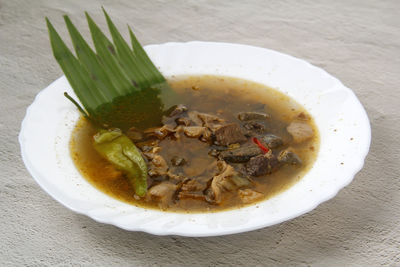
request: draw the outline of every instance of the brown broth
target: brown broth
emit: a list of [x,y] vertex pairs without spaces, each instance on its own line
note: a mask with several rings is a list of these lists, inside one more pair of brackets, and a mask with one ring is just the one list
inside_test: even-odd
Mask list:
[[[271,115],[271,133],[281,136],[286,141],[290,140],[290,135],[285,131],[287,125],[301,112],[308,114],[304,108],[284,94],[260,84],[240,79],[216,76],[196,76],[192,77],[174,77],[168,81],[172,88],[186,101],[182,102],[191,110],[213,114],[232,122],[238,122],[237,113],[244,111],[262,111]],[[135,199],[133,190],[127,179],[96,153],[92,146],[92,137],[95,133],[95,129],[82,117],[78,122],[71,137],[70,148],[73,160],[80,173],[94,186],[105,193],[122,201],[141,207],[159,209],[157,202]],[[318,131],[312,118],[309,122],[316,134],[309,140],[299,144],[289,144],[301,159],[303,163],[300,167],[286,165],[282,167],[278,171],[268,175],[254,178],[254,184],[250,188],[262,193],[266,196],[261,201],[265,200],[287,189],[299,180],[310,169],[316,158],[319,146],[319,136]],[[168,163],[175,154],[191,160],[180,170],[187,176],[195,177],[201,175],[216,159],[208,155],[209,145],[192,138],[182,138],[178,141],[166,140],[159,143],[162,149],[160,153]],[[237,208],[244,206],[236,194],[226,193],[222,203],[218,205],[198,200],[182,200],[170,203],[167,211],[180,212],[209,212]]]

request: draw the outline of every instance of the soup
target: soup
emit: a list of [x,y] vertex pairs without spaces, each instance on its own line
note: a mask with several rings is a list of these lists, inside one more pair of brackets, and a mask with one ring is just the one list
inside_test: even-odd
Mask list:
[[97,130],[82,117],[77,124],[70,142],[71,154],[77,168],[86,179],[97,188],[107,194],[122,201],[141,207],[159,209],[176,212],[209,212],[237,208],[263,201],[285,190],[298,181],[311,168],[318,152],[319,140],[318,131],[312,118],[303,107],[282,93],[257,83],[233,78],[213,76],[195,76],[193,77],[174,77],[169,80],[169,84],[183,102],[167,111],[163,118],[163,124],[143,130],[132,128],[124,132],[137,146],[146,161],[148,173],[147,182],[147,194],[143,197],[137,196],[130,183],[123,173],[100,156],[93,147],[93,138]]

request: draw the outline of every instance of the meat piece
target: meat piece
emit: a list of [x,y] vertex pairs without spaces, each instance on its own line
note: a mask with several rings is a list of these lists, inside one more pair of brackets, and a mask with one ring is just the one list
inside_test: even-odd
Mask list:
[[165,112],[166,116],[163,116],[162,121],[163,125],[167,124],[171,125],[174,129],[178,124],[179,126],[178,119],[182,118],[187,114],[185,114],[188,109],[185,105],[181,104],[174,106],[167,111]]
[[213,129],[221,124],[224,120],[214,115],[203,113],[198,113],[198,117],[202,120],[203,124],[203,126],[207,127],[211,129]]
[[259,136],[259,141],[260,139],[262,143],[266,144],[269,148],[273,149],[283,145],[283,139],[275,135],[271,134],[266,134],[268,135],[264,135],[260,137]]
[[178,195],[179,200],[180,199],[192,199],[205,200],[205,196],[203,193],[207,186],[207,184],[203,184],[201,183],[196,179],[190,179],[185,182],[184,182]]
[[242,146],[238,143],[232,143],[234,144],[230,144],[228,147],[228,150],[236,149],[241,147]]
[[181,126],[186,136],[193,138],[201,137],[200,140],[204,142],[208,142],[211,141],[212,137],[212,133],[211,132],[208,128],[200,126]]
[[152,158],[152,162],[155,166],[163,168],[168,169],[168,166],[165,160],[162,156],[158,155],[154,155],[153,160]]
[[188,118],[189,118],[191,122],[190,125],[197,126],[203,126],[203,122],[198,116],[199,112],[195,111],[190,111],[186,114],[188,114]]
[[212,156],[213,157],[218,157],[220,155],[220,151],[219,151],[215,149],[211,149],[208,153],[208,155]]
[[157,153],[159,153],[161,151],[161,147],[157,146],[156,146],[152,147],[152,148],[150,152],[154,154]]
[[222,197],[222,193],[225,191],[231,191],[236,188],[235,184],[233,184],[229,178],[235,175],[238,175],[234,168],[225,162],[223,161],[219,161],[218,166],[220,170],[220,174],[214,176],[210,187],[212,194],[213,201],[218,204],[221,203]]
[[175,193],[178,188],[178,186],[174,184],[166,182],[162,182],[162,183],[156,185],[150,188],[147,194],[147,197],[151,199],[159,201],[159,204],[160,208],[165,209],[168,207]]
[[183,130],[184,126],[180,125],[178,126],[173,130],[175,131],[173,135],[176,140],[179,140],[181,136],[181,133],[183,133]]
[[314,133],[312,128],[307,122],[301,121],[294,121],[290,123],[291,124],[287,127],[287,131],[291,134],[295,143],[300,143],[309,139],[313,137]]
[[188,110],[188,109],[185,105],[181,104],[180,104],[176,106],[175,106],[169,114],[168,116],[170,117],[174,117],[182,115],[182,114]]
[[163,125],[167,125],[170,127],[168,128],[174,129],[177,125],[176,121],[175,123],[175,119],[173,116],[173,118],[165,116],[163,116],[162,119],[162,123]]
[[211,131],[207,128],[206,127],[202,135],[201,136],[200,140],[204,142],[208,142],[208,143],[212,144],[214,136]]
[[150,188],[148,194],[152,197],[156,197],[163,198],[168,196],[172,196],[173,192],[174,194],[176,189],[177,189],[177,185],[170,183],[166,182],[162,182]]
[[267,131],[268,128],[266,122],[256,121],[250,121],[243,124],[243,128],[247,130],[247,134],[249,135],[256,134],[261,134]]
[[195,111],[192,111],[188,112],[188,117],[190,121],[190,125],[197,126],[203,126],[213,130],[220,126],[220,124],[225,121],[224,120],[214,115],[210,114],[202,113]]
[[151,164],[149,164],[148,169],[148,175],[152,177],[157,176],[162,176],[167,175],[167,172],[168,170],[155,166]]
[[242,121],[260,120],[269,119],[271,116],[269,114],[258,112],[242,112],[238,114],[238,119]]
[[136,146],[140,148],[143,152],[149,152],[154,146],[158,146],[160,140],[152,138],[154,139],[149,139],[145,141],[141,142],[139,142],[135,143]]
[[160,151],[155,148],[152,148],[154,149],[150,152],[143,153],[150,162],[148,165],[148,172],[149,176],[166,175],[168,172],[168,166],[164,158],[161,155],[155,154]]
[[[200,131],[200,130],[206,133],[206,129],[205,127],[187,126],[177,125],[179,126],[174,126],[171,124],[165,124],[164,126],[156,128],[151,128],[145,131],[145,134],[148,136],[156,137],[160,140],[161,140],[165,139],[168,135],[172,135],[177,139],[181,138],[180,137],[180,133],[185,132],[190,137],[198,137],[196,133],[196,131]],[[204,128],[205,129],[200,129],[200,128]]]
[[200,183],[195,179],[190,179],[184,183],[181,188],[182,191],[194,192],[195,191],[204,191],[202,190],[206,189],[206,185]]
[[144,152],[143,154],[147,159],[151,161],[157,154],[157,153],[161,151],[161,147],[151,147],[151,150],[147,152]]
[[247,174],[246,165],[245,163],[235,163],[233,166],[238,173],[241,177],[246,177],[247,179],[249,175]]
[[171,160],[172,165],[175,166],[181,166],[185,164],[186,164],[186,160],[183,158],[178,156],[174,156]]
[[189,126],[190,125],[190,121],[189,119],[185,117],[180,117],[182,118],[178,118],[174,121],[178,124],[177,125]]
[[177,121],[179,118],[184,116],[187,110],[187,107],[184,105],[180,104],[172,107],[167,111],[165,112],[166,116],[163,116],[162,121],[162,122],[164,125],[168,125],[173,129],[178,125],[179,125]]
[[168,171],[166,175],[167,176],[168,176],[170,181],[174,180],[178,182],[178,181],[181,182],[185,180],[186,178],[187,177],[177,174],[173,173],[170,171]]
[[248,144],[235,149],[223,151],[219,154],[221,158],[225,160],[226,161],[234,163],[241,163],[249,161],[252,157],[262,154],[261,150],[257,145],[253,144]]
[[241,187],[245,187],[250,185],[250,181],[248,179],[238,175],[233,175],[232,177],[231,175],[231,179],[230,177],[232,183],[236,185],[236,187],[241,188]]
[[284,164],[297,165],[301,165],[302,163],[301,159],[299,158],[297,154],[296,154],[292,151],[290,149],[286,149],[286,150],[281,151],[278,157],[279,162],[283,163]]
[[148,173],[152,178],[153,179],[163,180],[165,178],[160,178],[157,176],[169,177],[170,180],[182,181],[186,178],[182,176],[181,175],[172,173],[167,163],[163,157],[161,155],[157,154],[161,151],[161,147],[153,147],[151,151],[143,153],[143,154],[149,162],[148,165]]
[[190,137],[195,138],[202,136],[206,131],[206,129],[205,127],[197,126],[186,126],[182,128],[186,136]]
[[227,124],[219,128],[214,132],[217,144],[226,146],[230,144],[237,143],[245,142],[247,139],[242,132],[241,129],[238,124],[234,123],[230,123],[232,124]]
[[151,128],[147,129],[144,133],[148,136],[154,136],[161,140],[163,140],[166,136],[175,132],[174,126],[169,124],[165,124],[164,126],[155,128]]
[[242,189],[238,191],[238,195],[243,203],[246,204],[252,203],[261,199],[264,198],[264,194],[261,193],[253,190],[251,189]]
[[249,161],[246,165],[246,170],[249,175],[254,176],[259,176],[269,174],[276,170],[279,165],[279,162],[276,157],[272,154],[267,154],[265,155],[259,155],[250,159]]

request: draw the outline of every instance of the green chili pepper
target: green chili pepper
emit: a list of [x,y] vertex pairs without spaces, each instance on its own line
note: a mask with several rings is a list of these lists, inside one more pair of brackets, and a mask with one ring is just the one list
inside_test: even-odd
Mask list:
[[100,155],[109,161],[112,165],[125,174],[134,188],[136,195],[143,197],[145,195],[147,190],[147,166],[140,152],[130,139],[126,136],[118,129],[114,129],[112,130],[100,130],[94,137],[94,148]]

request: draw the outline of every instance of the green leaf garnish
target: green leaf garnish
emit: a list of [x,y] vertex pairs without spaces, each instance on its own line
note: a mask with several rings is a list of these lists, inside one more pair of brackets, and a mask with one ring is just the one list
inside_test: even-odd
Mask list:
[[164,108],[164,104],[161,98],[166,95],[171,96],[171,90],[162,74],[157,69],[144,50],[129,27],[132,49],[125,41],[104,9],[103,10],[113,42],[110,41],[95,23],[91,17],[85,12],[94,45],[95,51],[90,47],[68,17],[63,16],[75,50],[76,56],[70,51],[47,18],[46,19],[53,54],[63,71],[74,91],[84,108],[80,107],[70,96],[66,95],[79,109],[83,115],[102,127],[117,127],[123,130],[133,126],[143,128],[154,126],[160,123]]

